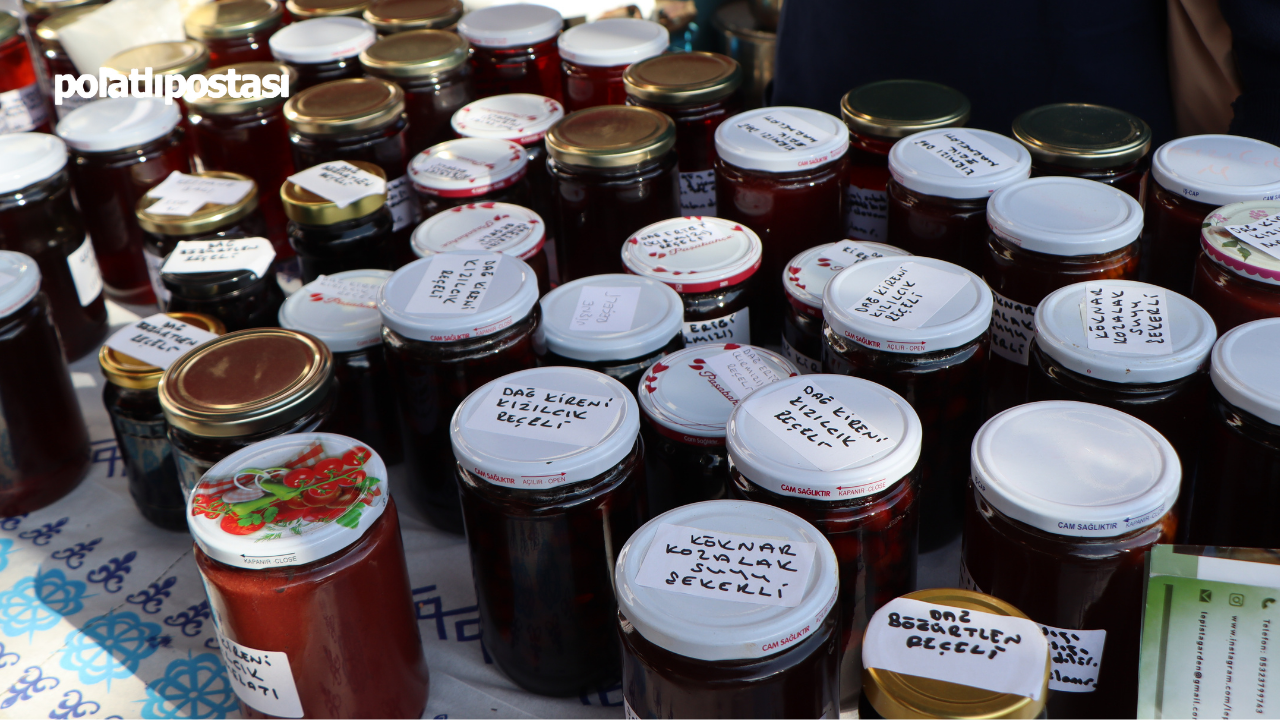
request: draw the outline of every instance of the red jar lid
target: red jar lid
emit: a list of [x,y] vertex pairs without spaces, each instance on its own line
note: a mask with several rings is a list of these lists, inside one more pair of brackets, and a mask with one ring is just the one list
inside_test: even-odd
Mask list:
[[511,186],[524,177],[528,168],[528,154],[522,146],[510,141],[464,138],[441,143],[426,149],[413,158],[408,168],[415,190],[423,194],[452,198],[476,197]]
[[762,256],[762,245],[758,236],[748,228],[734,222],[712,217],[691,216],[660,221],[638,231],[627,240],[622,249],[623,264],[629,272],[662,281],[681,294],[701,293],[739,284],[750,278],[759,268]]

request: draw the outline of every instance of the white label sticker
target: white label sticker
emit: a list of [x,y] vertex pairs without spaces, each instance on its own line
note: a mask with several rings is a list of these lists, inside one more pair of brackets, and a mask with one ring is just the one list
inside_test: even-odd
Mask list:
[[483,300],[489,290],[502,257],[501,255],[473,255],[445,253],[435,255],[405,308],[406,312],[415,314],[456,315],[476,313],[480,308]]
[[305,286],[305,290],[314,296],[337,298],[345,304],[357,305],[372,308],[376,308],[377,297],[381,284],[369,284],[342,279],[326,275],[320,275],[315,281]]
[[801,353],[791,346],[784,336],[781,340],[782,355],[796,366],[800,370],[802,374],[814,374],[822,372],[822,367],[819,361]]
[[644,249],[642,253],[655,261],[681,253],[721,243],[732,239],[732,233],[718,232],[719,228],[691,219],[686,223],[668,228],[666,223],[662,223],[664,229],[634,236],[628,240]]
[[966,177],[980,177],[1004,170],[1015,164],[1014,159],[972,133],[961,129],[950,129],[914,139],[911,144],[926,150],[941,163],[947,166],[958,175]]
[[387,183],[381,178],[344,161],[332,161],[312,167],[290,176],[288,180],[301,187],[334,203],[339,207],[345,207],[366,196],[387,193]]
[[95,300],[101,293],[103,289],[103,281],[90,238],[86,235],[81,246],[66,258],[70,272],[81,306],[86,306]]
[[783,538],[734,534],[664,523],[659,526],[634,580],[641,586],[713,599],[795,608],[801,601],[817,548],[816,544]]
[[466,423],[466,428],[574,446],[581,448],[596,446],[612,428],[619,413],[625,406],[624,399],[565,392],[530,386],[501,383],[493,388]]
[[1250,246],[1276,259],[1280,259],[1280,215],[1261,218],[1254,223],[1239,225],[1223,226],[1229,233]]
[[680,172],[679,177],[680,199],[682,214],[688,216],[716,216],[716,196],[715,173],[714,168],[702,171]]
[[794,392],[774,392],[761,401],[748,405],[746,411],[818,469],[827,472],[847,467],[895,445],[893,439],[873,426],[834,395],[812,382],[805,385],[796,385]]
[[1138,355],[1171,355],[1173,350],[1166,295],[1163,289],[1152,287],[1143,288],[1101,283],[1087,283],[1083,311],[1089,350]]
[[[244,198],[254,187],[253,181],[196,176],[174,171],[164,181],[147,192],[148,197],[179,200],[198,200],[204,203],[227,205],[235,204]],[[147,209],[155,213],[154,205]]]
[[804,120],[784,111],[778,110],[735,123],[734,127],[746,134],[760,147],[773,151],[791,152],[810,149],[831,139],[832,135]]
[[161,269],[162,273],[181,274],[230,271],[246,269],[263,278],[275,257],[274,247],[264,238],[239,238],[202,241],[180,241],[165,261]]
[[849,309],[864,314],[867,319],[883,325],[908,329],[918,329],[947,304],[970,280],[965,276],[909,261],[903,263],[867,293],[863,300]]
[[1036,306],[1023,304],[1006,298],[993,290],[992,322],[990,327],[991,345],[993,351],[996,355],[1021,365],[1028,365],[1029,345],[1035,336],[1034,317]]
[[157,367],[165,369],[187,352],[217,337],[215,334],[160,313],[140,320],[114,333],[106,342],[107,346],[127,355]]
[[715,355],[705,360],[704,364],[716,374],[716,378],[740,401],[752,392],[766,385],[776,382],[781,379],[753,349],[748,347],[737,347]]
[[686,345],[702,343],[735,343],[750,344],[749,307],[744,309],[720,318],[700,321],[686,321],[682,331]]
[[241,701],[258,711],[270,716],[289,718],[303,718],[303,709],[290,666],[287,654],[282,652],[255,650],[224,637],[219,633],[223,663],[231,680],[232,688]]
[[165,259],[155,254],[144,246],[143,251],[143,256],[151,285],[162,310],[166,307],[170,297],[170,293],[163,285],[160,275]]
[[1040,628],[1049,643],[1050,660],[1052,664],[1049,686],[1051,690],[1082,693],[1096,690],[1106,637],[1106,630],[1076,630],[1055,628],[1041,624]]
[[886,191],[849,186],[846,193],[847,205],[847,234],[853,238],[866,241],[884,242],[887,237],[887,222],[888,200]]
[[43,96],[36,82],[25,87],[0,93],[0,133],[24,132],[33,130],[46,122],[48,113]]
[[583,333],[612,332],[625,332],[631,329],[641,290],[639,287],[612,287],[586,286],[581,289],[575,313],[571,319],[570,330]]
[[406,174],[387,183],[387,205],[393,217],[393,232],[408,227],[416,225],[420,219],[420,208],[417,198],[412,189],[412,182]]
[[207,203],[203,198],[193,197],[169,197],[163,198],[146,208],[148,214],[159,215],[189,217],[203,207]]

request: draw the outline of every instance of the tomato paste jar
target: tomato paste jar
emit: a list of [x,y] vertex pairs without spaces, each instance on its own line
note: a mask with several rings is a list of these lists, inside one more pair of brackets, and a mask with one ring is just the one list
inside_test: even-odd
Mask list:
[[525,3],[515,3],[475,10],[465,15],[458,24],[457,33],[470,43],[472,50],[470,59],[476,96],[480,98],[513,93],[525,93],[544,96],[558,101],[562,98],[560,57],[556,42],[563,25],[561,14],[550,7]]
[[328,433],[303,433],[262,441],[230,455],[211,469],[191,494],[187,518],[196,547],[195,554],[227,675],[225,680],[240,700],[240,712],[247,717],[360,717],[419,718],[428,700],[429,677],[415,613],[396,506],[390,495],[384,460],[355,439]]
[[[34,30],[34,36],[40,56],[38,60],[42,65],[44,77],[40,81],[52,96],[52,79],[58,75],[69,75],[77,77],[81,74],[63,48],[58,34],[61,29],[99,8],[99,3],[83,4],[57,12],[56,17],[50,17],[37,23],[28,14],[27,19],[28,28]],[[91,98],[83,98],[76,93],[62,100],[62,105],[54,105],[56,119],[60,120],[75,109],[91,101]],[[62,5],[76,5],[76,3],[63,1]],[[40,75],[40,67],[36,74]]]
[[319,17],[309,21],[294,22],[272,35],[268,42],[272,57],[277,61],[291,66],[298,74],[291,82],[291,95],[296,95],[303,90],[328,81],[362,77],[363,71],[357,56],[376,41],[376,33],[373,27],[357,17]]
[[530,190],[527,178],[529,157],[521,145],[509,141],[463,138],[440,143],[419,153],[409,164],[409,175],[421,204],[421,215],[427,219],[449,208],[476,202],[502,202],[526,206],[530,204]]
[[603,105],[620,105],[626,102],[627,94],[622,75],[629,65],[657,56],[666,51],[670,41],[667,29],[658,23],[637,18],[616,17],[602,19],[574,26],[559,36],[558,46],[563,76],[564,101],[568,112]]
[[834,607],[841,585],[837,558],[826,538],[812,525],[793,514],[766,504],[721,500],[688,505],[653,518],[632,536],[620,551],[614,577],[620,605],[617,621],[623,644],[623,701],[627,717],[705,717],[814,718],[839,716],[839,610]]
[[363,12],[363,18],[377,29],[380,35],[385,36],[404,32],[429,29],[456,32],[457,24],[464,12],[463,3],[459,0],[371,0]]
[[1197,261],[1190,296],[1209,312],[1221,334],[1250,321],[1280,316],[1280,225],[1276,221],[1280,211],[1280,201],[1253,201],[1232,204],[1216,209],[1205,219],[1201,233],[1201,253]]
[[360,18],[368,5],[368,0],[287,0],[286,7],[294,20],[299,21],[318,18],[333,18],[337,17]]
[[52,132],[51,114],[38,82],[38,77],[22,29],[22,24],[16,15],[9,12],[0,12],[0,68],[4,69],[0,76],[0,104],[3,108],[5,123],[0,129],[0,134],[29,131]]
[[221,0],[220,2],[197,6],[186,15],[184,25],[188,37],[201,41],[209,51],[209,66],[216,69],[233,64],[253,62],[271,62],[272,56],[268,43],[271,36],[282,26],[283,8],[278,0]]
[[[385,192],[366,195],[348,204],[341,205],[286,180],[280,192],[289,221],[288,227],[290,244],[297,253],[304,282],[311,282],[322,275],[367,268],[391,270],[399,266],[400,253],[393,233],[394,221]],[[352,161],[357,168],[385,181],[383,170],[371,162]]]
[[[474,390],[453,414],[449,429],[460,493],[485,649],[500,669],[521,688],[544,695],[575,695],[614,683],[620,675],[620,642],[615,628],[617,608],[612,581],[618,551],[646,518],[642,443],[639,437],[639,415],[634,396],[618,382],[599,373],[577,368],[537,368],[509,374]],[[434,470],[446,477],[443,457]]]
[[1015,118],[1012,128],[1013,136],[1026,147],[1032,157],[1032,176],[1067,176],[1097,181],[1116,187],[1143,204],[1150,162],[1148,158],[1152,136],[1151,128],[1141,119],[1125,111],[1105,106],[1082,103],[1061,103],[1041,106],[1025,112]]
[[407,153],[411,157],[452,137],[450,122],[455,112],[472,101],[473,93],[467,64],[468,44],[456,34],[439,30],[412,30],[381,39],[361,53],[360,60],[367,74],[398,84],[404,93],[408,126],[406,132]]
[[176,242],[159,270],[160,281],[166,294],[164,305],[168,311],[201,313],[215,317],[231,331],[277,326],[276,316],[284,295],[272,269],[276,255],[266,238],[226,237],[215,239]]
[[434,254],[463,251],[474,252],[494,252],[519,258],[531,267],[536,276],[540,295],[550,290],[547,255],[545,249],[546,229],[541,217],[531,210],[512,204],[497,202],[484,202],[459,205],[430,217],[415,229],[412,236],[412,250],[417,257],[428,257]]

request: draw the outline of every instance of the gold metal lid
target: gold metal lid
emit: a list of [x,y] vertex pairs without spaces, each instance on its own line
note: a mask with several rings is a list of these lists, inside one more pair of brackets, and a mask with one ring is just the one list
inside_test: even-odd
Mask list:
[[[1039,700],[1008,693],[1001,693],[954,683],[871,668],[863,669],[863,691],[875,709],[885,718],[1037,718],[1047,702],[1050,665],[1046,656],[1044,684]],[[939,588],[918,591],[902,596],[914,600],[998,615],[1029,619],[1026,615],[1007,602],[976,592],[951,588]]]
[[142,196],[136,204],[135,213],[139,225],[145,230],[152,233],[171,236],[182,236],[217,232],[248,215],[257,209],[259,202],[257,185],[251,178],[237,173],[222,171],[205,171],[191,174],[196,177],[214,178],[254,183],[248,193],[236,203],[230,204],[206,203],[198,210],[189,216],[151,214],[147,209],[162,199],[149,195]]
[[322,341],[309,334],[280,328],[256,328],[226,334],[185,354],[166,370],[159,384],[159,398],[166,419],[171,425],[194,435],[208,437],[237,437],[262,432],[295,421],[318,406],[330,392],[333,374],[333,356]]
[[173,74],[187,76],[204,71],[209,65],[209,52],[204,44],[196,40],[147,44],[118,53],[104,63],[104,67],[111,68],[127,76],[133,68],[141,72],[150,67],[154,75],[168,75]]
[[[145,390],[157,387],[163,374],[163,369],[152,365],[103,345],[99,352],[99,362],[103,373],[107,380],[113,384],[124,388]],[[219,320],[207,315],[183,312],[169,312],[165,314],[169,317],[218,335],[226,333],[225,325]]]
[[463,3],[459,0],[372,0],[363,13],[363,18],[377,29],[380,33],[389,34],[412,30],[429,29],[445,29],[456,25],[463,13]]
[[623,78],[627,94],[641,101],[673,105],[693,105],[711,102],[730,96],[742,84],[742,72],[738,61],[721,54],[709,52],[686,52],[660,55],[631,65],[625,70]]
[[398,85],[378,78],[359,78],[332,81],[311,87],[290,98],[285,104],[284,115],[291,129],[309,135],[328,136],[375,130],[390,124],[404,114],[405,108],[404,94]]
[[[386,205],[387,197],[385,193],[366,196],[344,207],[340,207],[335,203],[286,180],[282,186],[280,192],[286,216],[296,222],[309,225],[330,225],[366,216]],[[365,161],[354,160],[349,162],[360,169],[386,180],[385,172],[378,166]]]
[[66,10],[56,12],[38,25],[35,31],[35,35],[41,44],[61,50],[61,44],[57,33],[60,29],[74,22],[89,13],[99,9],[100,5],[94,4],[92,5],[83,5]]
[[942,84],[920,80],[899,79],[874,82],[860,86],[846,93],[841,103],[841,115],[852,132],[883,138],[900,138],[920,131],[938,128],[963,126],[970,116],[970,102],[962,93]]
[[1152,130],[1141,118],[1124,111],[1104,106],[1080,103],[1062,103],[1037,107],[1018,116],[1012,123],[1013,136],[1026,147],[1034,160],[1073,167],[1088,168],[1109,167],[1128,164],[1142,158],[1149,152],[1152,140]]
[[[201,114],[210,115],[234,115],[272,107],[285,103],[289,99],[282,94],[267,96],[261,78],[274,75],[287,77],[287,81],[290,87],[297,83],[298,72],[292,67],[284,63],[258,61],[233,64],[218,68],[218,73],[225,73],[233,69],[240,77],[258,77],[257,90],[249,95],[244,95],[247,88],[243,81],[237,82],[236,89],[243,97],[236,98],[225,92],[221,97],[211,97],[207,94],[199,95],[189,94],[183,98],[189,108]],[[284,85],[283,79],[277,83]]]
[[423,29],[397,33],[380,39],[360,54],[359,58],[366,71],[370,74],[385,78],[402,78],[429,77],[458,68],[466,62],[470,45],[455,33],[438,30]]
[[22,5],[24,10],[27,14],[38,13],[45,13],[52,14],[87,5],[102,5],[107,0],[23,0]]
[[368,5],[368,0],[287,0],[286,6],[295,20],[302,20],[323,17],[335,17],[339,16],[360,17],[363,12]]
[[280,24],[284,10],[278,0],[221,0],[197,6],[185,19],[185,31],[189,37],[200,40],[242,37]]
[[21,23],[17,16],[7,11],[0,10],[0,42],[5,42],[13,37],[17,36],[20,30]]
[[546,145],[549,153],[555,160],[570,165],[600,168],[617,168],[631,166],[665,155],[675,144],[675,123],[665,114],[648,108],[610,105],[593,107],[571,113],[563,118],[553,126],[546,136]]

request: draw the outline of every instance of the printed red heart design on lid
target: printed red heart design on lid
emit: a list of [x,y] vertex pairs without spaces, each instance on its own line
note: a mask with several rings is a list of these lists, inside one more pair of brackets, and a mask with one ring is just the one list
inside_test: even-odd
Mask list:
[[733,350],[742,347],[741,345],[733,343],[727,343],[725,346],[725,350]]
[[798,275],[801,271],[801,267],[797,266],[789,266],[788,271],[794,275]]
[[695,370],[699,371],[703,369],[704,369],[704,365],[698,364],[690,364],[688,367]]
[[654,374],[663,372],[670,367],[660,362],[654,364],[651,369]]
[[491,202],[487,202],[479,204],[479,208],[480,207],[487,209],[491,209],[495,207],[497,203]]
[[[634,238],[631,238],[627,241],[631,244],[638,244],[638,239]],[[651,255],[652,257],[652,252]]]
[[645,384],[645,388],[647,392],[652,393],[656,391],[656,389],[653,385],[649,384]]
[[310,293],[310,299],[314,302],[318,302],[323,300],[323,295],[320,293]]

